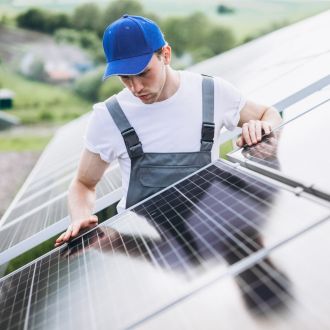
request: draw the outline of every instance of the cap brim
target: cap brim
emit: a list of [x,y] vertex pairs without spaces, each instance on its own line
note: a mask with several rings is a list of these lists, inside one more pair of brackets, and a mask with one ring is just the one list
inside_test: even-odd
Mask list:
[[144,70],[148,64],[152,57],[153,53],[149,53],[151,54],[140,55],[142,56],[133,57],[125,59],[116,60],[109,63],[108,63],[105,71],[103,76],[103,80],[104,80],[111,76],[118,75],[136,75],[144,71]]

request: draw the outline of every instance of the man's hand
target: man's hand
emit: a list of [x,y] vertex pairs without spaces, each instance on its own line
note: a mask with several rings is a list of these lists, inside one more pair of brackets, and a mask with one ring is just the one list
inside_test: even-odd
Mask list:
[[243,124],[242,127],[242,132],[241,136],[237,139],[236,143],[238,147],[242,147],[247,144],[249,146],[256,144],[262,140],[262,138],[263,134],[267,135],[270,134],[272,127],[270,123],[266,121],[256,120],[249,120],[249,121]]
[[91,215],[90,217],[82,221],[78,222],[72,222],[69,226],[66,231],[59,236],[55,242],[55,247],[59,246],[67,242],[71,239],[76,237],[79,233],[85,231],[94,227],[98,224],[98,219],[96,215]]

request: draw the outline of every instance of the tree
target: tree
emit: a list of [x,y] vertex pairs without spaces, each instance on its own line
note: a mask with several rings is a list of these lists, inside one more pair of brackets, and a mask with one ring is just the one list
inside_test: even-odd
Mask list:
[[92,3],[88,3],[77,7],[74,12],[72,18],[72,23],[74,28],[80,30],[90,30],[97,31],[98,26],[99,22],[99,18],[101,17],[101,13],[97,5]]
[[23,28],[40,31],[45,31],[45,27],[47,22],[48,17],[47,13],[39,9],[35,8],[31,8],[17,16],[17,22],[18,26]]
[[187,49],[189,36],[186,29],[184,19],[177,17],[168,17],[162,24],[162,29],[166,40],[171,46],[173,50],[177,56],[182,56]]
[[32,8],[18,15],[16,19],[18,26],[24,28],[52,34],[56,29],[61,28],[67,28],[71,26],[71,22],[69,16],[63,13],[59,13],[53,14],[36,8]]
[[105,28],[110,24],[125,14],[134,15],[144,15],[144,11],[142,5],[138,1],[132,0],[117,0],[114,2],[109,4],[105,9],[103,13],[98,21],[99,22],[98,27],[98,33],[100,37],[102,36]]
[[227,28],[220,26],[214,26],[209,32],[206,38],[205,42],[209,48],[213,51],[214,55],[219,54],[233,47],[235,43],[235,39],[233,34],[231,30]]
[[231,14],[235,12],[236,11],[232,8],[226,5],[221,4],[217,6],[217,12],[220,14]]

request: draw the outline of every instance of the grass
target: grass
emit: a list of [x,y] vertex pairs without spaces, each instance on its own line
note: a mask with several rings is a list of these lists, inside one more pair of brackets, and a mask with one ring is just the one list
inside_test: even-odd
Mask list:
[[42,151],[48,143],[50,140],[52,136],[25,136],[5,137],[1,136],[0,139],[0,152],[5,152],[14,151],[18,152],[25,151]]
[[[23,125],[48,124],[62,124],[80,116],[90,110],[92,105],[74,94],[70,89],[29,80],[14,72],[6,68],[0,67],[0,88],[8,88],[15,92],[13,109],[7,112],[18,117]],[[0,152],[17,151],[42,151],[51,139],[51,135],[41,135],[36,133],[22,136],[13,136],[7,135],[4,131],[0,136]]]
[[232,140],[230,140],[224,143],[220,146],[220,158],[227,159],[227,156],[226,155],[233,150],[233,144]]
[[15,95],[14,102],[14,106],[10,113],[16,116],[21,120],[22,124],[51,123],[64,123],[80,116],[91,109],[91,104],[74,94],[70,89],[53,85],[32,81],[10,70],[0,66],[0,88],[8,88],[14,91]]

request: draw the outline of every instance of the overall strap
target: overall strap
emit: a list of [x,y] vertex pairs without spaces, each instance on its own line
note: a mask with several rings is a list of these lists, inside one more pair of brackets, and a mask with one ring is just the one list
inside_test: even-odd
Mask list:
[[143,150],[142,145],[134,129],[129,122],[119,104],[115,96],[113,96],[105,102],[108,110],[113,120],[120,131],[125,143],[128,154],[130,159],[143,156]]
[[201,137],[201,151],[211,151],[213,145],[214,139],[215,124],[214,123],[214,82],[212,77],[207,76],[203,76],[202,85],[202,101],[203,119]]

